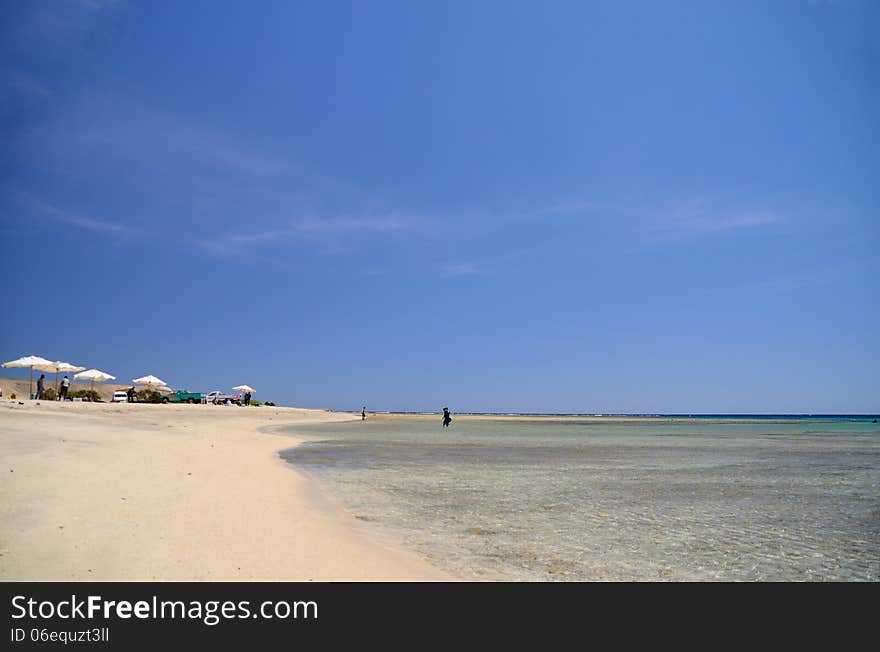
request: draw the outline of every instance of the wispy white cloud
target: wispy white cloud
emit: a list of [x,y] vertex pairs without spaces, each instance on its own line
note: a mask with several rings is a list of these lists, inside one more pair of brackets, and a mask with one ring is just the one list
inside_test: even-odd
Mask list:
[[58,212],[55,217],[60,221],[64,223],[84,229],[100,233],[118,236],[133,236],[141,233],[140,231],[129,226],[122,224],[100,220],[86,216],[67,213]]
[[597,225],[608,225],[613,228],[606,230],[647,242],[669,241],[697,237],[719,235],[768,227],[782,223],[786,218],[782,213],[765,207],[735,206],[723,206],[698,197],[684,201],[672,202],[660,200],[652,203],[631,200],[601,201],[578,199],[552,203],[547,206],[518,214],[516,219],[537,220],[556,219],[569,220],[573,219],[588,220]]
[[182,157],[192,163],[206,165],[252,176],[263,176],[293,171],[290,164],[266,154],[256,147],[249,146],[233,136],[190,119],[185,119],[114,94],[82,95],[73,109],[73,132],[66,136],[87,147],[97,148],[112,155],[134,161],[157,161],[179,162]]
[[[210,234],[188,240],[204,252],[234,258],[262,259],[272,244],[297,240],[314,243],[330,252],[349,246],[352,235],[391,236],[411,228],[416,220],[392,210],[384,210],[381,204],[356,187],[307,168],[283,152],[278,156],[238,133],[229,133],[204,125],[191,116],[178,115],[116,93],[85,92],[78,95],[44,126],[27,130],[29,156],[69,182],[82,180],[80,195],[103,197],[118,206],[127,204],[125,197],[144,196],[145,202],[134,202],[131,213],[116,224],[70,212],[42,210],[56,219],[83,228],[120,234],[135,230],[128,226],[147,210],[164,226],[183,222],[192,227],[189,233]],[[105,191],[94,181],[101,176],[121,179],[121,185]],[[82,161],[88,161],[88,174],[80,174]]]
[[474,276],[483,273],[483,270],[480,265],[473,263],[455,263],[442,266],[442,272],[445,276],[456,277]]
[[647,212],[647,216],[640,216],[637,223],[642,229],[642,235],[650,241],[672,241],[700,237],[717,236],[766,228],[784,222],[785,218],[782,213],[766,208],[738,207],[716,207],[701,199],[696,199],[668,207],[662,207],[653,211]]
[[[433,256],[424,257],[427,267],[437,274],[448,277],[469,277],[485,275],[488,268],[499,270],[519,264],[538,248],[553,248],[566,257],[560,239],[566,231],[565,220],[576,220],[579,225],[573,233],[577,236],[569,241],[577,246],[581,255],[589,248],[618,250],[623,253],[695,239],[717,237],[766,229],[784,222],[786,217],[776,211],[762,208],[714,209],[704,200],[696,200],[653,208],[578,200],[549,204],[546,208],[509,214],[507,218],[485,212],[476,219],[494,223],[496,230],[472,238],[474,245],[485,238],[494,239],[499,228],[505,229],[513,223],[519,223],[523,233],[504,235],[522,246],[500,250],[491,245],[484,249],[486,255],[476,260],[453,262],[428,262]],[[293,219],[280,225],[269,223],[262,232],[249,225],[248,232],[231,231],[199,240],[196,245],[210,254],[231,258],[250,259],[258,252],[264,253],[279,243],[298,242],[318,245],[328,252],[348,251],[345,246],[360,235],[385,236],[406,235],[413,249],[423,248],[425,243],[412,237],[423,232],[427,223],[448,223],[442,216],[435,215],[432,220],[411,218],[395,213],[338,217],[305,217]],[[552,233],[551,237],[532,237],[530,222],[537,226],[548,219],[563,220],[548,231],[542,227],[542,233]],[[596,224],[595,234],[583,228],[586,221]],[[469,218],[466,223],[468,227],[473,223]]]
[[291,225],[291,231],[298,235],[307,236],[311,235],[318,236],[344,234],[360,232],[372,232],[382,234],[392,234],[408,229],[413,225],[413,220],[396,215],[388,215],[322,219],[310,218],[294,221]]
[[47,218],[63,224],[105,235],[119,237],[129,237],[141,235],[142,231],[124,223],[98,219],[88,215],[64,209],[29,196],[22,196],[18,198],[22,205],[35,215]]
[[395,215],[331,218],[322,218],[310,217],[291,220],[281,228],[268,228],[262,231],[254,231],[249,233],[231,232],[208,239],[201,239],[196,242],[204,250],[217,255],[234,256],[261,246],[271,245],[295,240],[331,244],[336,240],[355,236],[359,234],[368,234],[389,236],[412,228],[414,221]]

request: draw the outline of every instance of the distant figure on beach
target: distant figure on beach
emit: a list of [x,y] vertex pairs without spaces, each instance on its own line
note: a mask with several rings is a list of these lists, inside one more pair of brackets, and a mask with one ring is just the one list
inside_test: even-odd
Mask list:
[[362,420],[365,420],[366,416],[366,410],[365,406],[363,406],[362,411]]
[[133,386],[127,390],[127,402],[132,403],[136,402],[135,401],[135,387]]
[[244,404],[249,407],[251,398],[251,393],[247,391],[244,395]]
[[444,407],[443,410],[443,422],[442,422],[444,427],[448,427],[452,420],[448,407]]
[[68,391],[69,391],[70,381],[67,375],[65,375],[61,382],[59,398],[60,401],[64,401],[67,399]]
[[44,383],[45,375],[41,374],[37,382],[37,392],[35,398],[37,400],[41,399],[44,391]]

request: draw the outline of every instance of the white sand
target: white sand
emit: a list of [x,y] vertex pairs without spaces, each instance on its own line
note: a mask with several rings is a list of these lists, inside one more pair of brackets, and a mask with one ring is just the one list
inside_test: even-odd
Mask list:
[[390,540],[386,540],[317,493],[313,485],[278,458],[277,451],[297,444],[297,439],[257,431],[262,426],[360,418],[318,410],[170,405],[61,403],[24,401],[25,405],[3,399],[0,408],[0,580],[91,580],[436,581],[453,579]]

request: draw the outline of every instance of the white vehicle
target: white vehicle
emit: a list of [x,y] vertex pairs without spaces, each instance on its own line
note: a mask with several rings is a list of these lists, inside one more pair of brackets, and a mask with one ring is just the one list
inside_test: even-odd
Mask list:
[[217,390],[207,393],[203,400],[207,404],[224,404],[228,403],[241,404],[241,394],[225,394]]
[[127,402],[127,393],[124,391],[114,391],[111,403],[112,402]]

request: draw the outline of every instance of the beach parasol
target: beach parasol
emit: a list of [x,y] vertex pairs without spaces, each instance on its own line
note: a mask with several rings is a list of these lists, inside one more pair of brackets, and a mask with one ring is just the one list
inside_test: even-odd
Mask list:
[[148,375],[131,381],[139,385],[145,386],[150,389],[153,389],[165,386],[168,386],[166,382],[152,375]]
[[58,361],[49,363],[48,365],[35,365],[35,368],[42,371],[52,372],[56,373],[56,384],[55,388],[57,396],[59,379],[58,378],[60,372],[77,372],[85,370],[86,367],[76,366],[66,362]]
[[38,356],[31,355],[12,361],[3,363],[2,367],[6,368],[19,367],[19,368],[30,367],[29,397],[33,398],[32,384],[33,386],[33,370],[35,367],[39,368],[45,365],[52,365],[52,362]]
[[231,388],[235,391],[246,392],[250,393],[254,393],[257,391],[247,385],[241,385]]
[[74,378],[78,380],[90,380],[92,390],[94,386],[94,382],[104,382],[108,380],[115,380],[116,377],[101,371],[93,368],[83,372],[75,374]]

